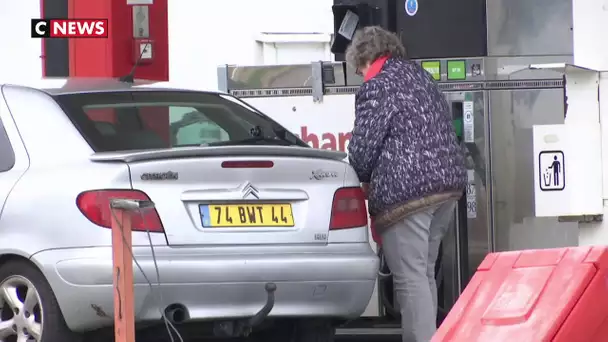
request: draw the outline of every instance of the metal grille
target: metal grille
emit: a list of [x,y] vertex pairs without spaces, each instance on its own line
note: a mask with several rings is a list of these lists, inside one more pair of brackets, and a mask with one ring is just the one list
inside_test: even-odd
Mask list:
[[485,81],[485,88],[489,90],[510,89],[534,89],[557,88],[563,88],[564,84],[563,79],[553,79],[549,80],[522,80],[500,81]]
[[341,86],[337,87],[330,87],[326,88],[326,95],[330,95],[353,94],[357,92],[359,88],[359,86]]
[[305,96],[312,95],[312,88],[282,88],[272,89],[264,89],[230,90],[230,94],[231,94],[237,97],[266,97],[289,96]]
[[484,88],[484,83],[482,82],[459,82],[457,83],[439,83],[439,88],[444,91],[476,91],[483,90]]
[[[443,91],[471,91],[494,90],[540,89],[563,88],[564,84],[562,79],[548,79],[544,80],[515,80],[493,81],[467,82],[459,82],[439,83],[439,88]],[[230,93],[238,97],[267,97],[290,96],[311,96],[313,92],[312,88],[289,88],[265,89],[231,90]],[[353,94],[357,92],[360,86],[340,86],[338,87],[325,87],[325,95]]]

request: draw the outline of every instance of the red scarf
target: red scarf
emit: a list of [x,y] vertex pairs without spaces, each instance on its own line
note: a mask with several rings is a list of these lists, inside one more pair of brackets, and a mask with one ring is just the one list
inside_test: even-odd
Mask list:
[[367,81],[376,76],[381,70],[385,63],[390,57],[388,56],[382,56],[384,57],[380,57],[373,62],[371,64],[367,72],[364,77],[364,81]]

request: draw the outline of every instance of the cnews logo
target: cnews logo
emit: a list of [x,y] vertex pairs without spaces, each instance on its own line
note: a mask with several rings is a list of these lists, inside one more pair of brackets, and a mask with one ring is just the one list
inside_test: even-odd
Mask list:
[[31,19],[31,37],[34,38],[108,38],[108,19]]

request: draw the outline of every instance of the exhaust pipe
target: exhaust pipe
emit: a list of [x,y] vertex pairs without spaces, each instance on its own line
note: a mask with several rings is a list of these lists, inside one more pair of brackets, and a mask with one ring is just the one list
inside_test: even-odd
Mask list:
[[175,324],[179,324],[189,319],[189,313],[187,309],[184,305],[180,304],[172,304],[167,306],[164,312],[165,316],[171,323]]

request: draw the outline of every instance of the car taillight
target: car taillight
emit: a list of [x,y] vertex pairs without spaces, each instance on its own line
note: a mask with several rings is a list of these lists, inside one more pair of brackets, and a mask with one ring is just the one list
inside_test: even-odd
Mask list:
[[[110,199],[127,199],[149,201],[150,199],[144,192],[136,190],[94,190],[83,192],[78,195],[76,202],[78,207],[85,217],[95,224],[105,228],[111,228],[112,217],[113,213],[111,212],[110,203]],[[142,209],[141,212],[134,212],[131,221],[133,231],[165,232],[156,209],[151,208],[149,209]]]
[[330,230],[343,229],[365,226],[367,225],[367,211],[365,201],[365,195],[360,187],[348,187],[346,188],[340,188],[335,192],[332,207],[330,226]]

